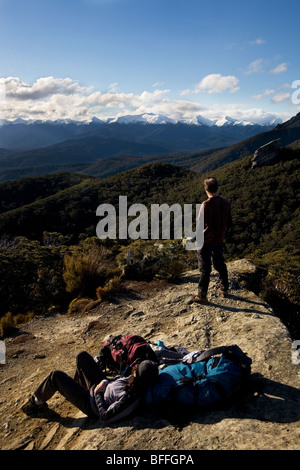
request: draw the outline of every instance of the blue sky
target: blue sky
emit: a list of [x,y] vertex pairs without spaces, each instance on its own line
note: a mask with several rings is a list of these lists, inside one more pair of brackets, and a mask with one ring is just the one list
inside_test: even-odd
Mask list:
[[288,118],[300,111],[299,103],[293,102],[293,82],[300,79],[299,61],[300,41],[299,28],[300,6],[298,1],[256,1],[148,0],[0,0],[0,85],[2,92],[2,113],[8,119],[22,118],[42,119],[71,118],[85,120],[95,115],[100,118],[143,113],[164,114],[174,119],[190,119],[199,114],[211,119],[218,119],[228,115],[239,120],[263,121],[272,117]]

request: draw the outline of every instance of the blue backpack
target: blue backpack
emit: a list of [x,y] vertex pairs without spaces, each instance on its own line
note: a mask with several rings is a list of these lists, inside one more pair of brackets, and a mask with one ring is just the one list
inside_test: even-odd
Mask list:
[[147,405],[172,405],[177,404],[204,407],[214,405],[232,398],[241,390],[251,372],[251,367],[252,361],[237,345],[233,345],[210,349],[201,354],[191,363],[187,363],[183,362],[165,367],[159,371],[159,380],[147,389],[146,399]]

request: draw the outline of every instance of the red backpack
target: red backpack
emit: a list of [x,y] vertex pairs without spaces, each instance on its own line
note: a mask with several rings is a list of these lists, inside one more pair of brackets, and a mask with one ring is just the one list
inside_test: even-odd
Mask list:
[[130,372],[132,366],[145,360],[150,360],[158,362],[157,356],[147,341],[142,337],[138,335],[119,335],[108,338],[110,339],[108,340],[101,349],[96,359],[100,366],[104,369],[108,369],[112,371],[116,371],[119,373],[123,373]]

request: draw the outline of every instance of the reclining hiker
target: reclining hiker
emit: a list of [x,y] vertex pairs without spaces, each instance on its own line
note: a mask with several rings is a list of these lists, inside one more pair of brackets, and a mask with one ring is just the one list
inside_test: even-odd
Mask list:
[[65,398],[89,417],[99,418],[101,423],[109,424],[129,416],[140,404],[145,393],[150,384],[156,380],[158,376],[158,366],[155,362],[148,360],[143,361],[133,366],[130,376],[122,377],[112,380],[108,380],[106,376],[94,359],[87,352],[83,351],[76,357],[76,370],[74,379],[69,376],[64,372],[57,370],[52,371],[46,379],[39,385],[34,394],[22,408],[23,412],[29,415],[37,414],[47,410],[48,406],[46,402],[53,396],[56,391],[60,392]]

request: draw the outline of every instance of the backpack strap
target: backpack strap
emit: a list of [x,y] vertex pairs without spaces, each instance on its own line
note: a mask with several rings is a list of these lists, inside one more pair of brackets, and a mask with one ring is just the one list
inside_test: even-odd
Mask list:
[[180,382],[182,385],[183,386],[189,383],[196,383],[196,382],[205,378],[205,375],[199,375],[201,376],[188,377],[184,377],[180,378]]
[[245,371],[250,372],[251,368],[252,361],[238,346],[234,344],[235,345],[216,347],[205,351],[197,357],[196,362],[204,361],[210,358],[215,355],[222,354],[226,357],[242,367]]
[[229,351],[231,347],[232,346],[222,346],[213,348],[210,349],[205,351],[197,357],[196,362],[200,362],[210,358],[215,355],[219,354],[223,354]]

